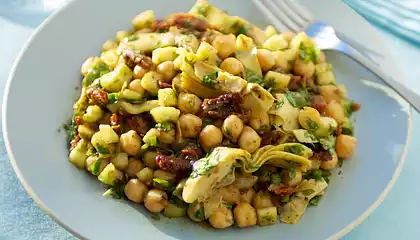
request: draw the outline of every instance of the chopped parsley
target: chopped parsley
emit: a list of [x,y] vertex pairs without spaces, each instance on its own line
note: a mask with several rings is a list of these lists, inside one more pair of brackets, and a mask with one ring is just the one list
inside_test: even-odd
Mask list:
[[305,88],[301,88],[298,92],[295,92],[287,91],[285,95],[287,99],[293,107],[300,108],[311,105],[309,103],[309,96],[308,92]]
[[160,219],[160,215],[156,213],[155,213],[151,215],[151,218],[156,221],[159,221]]
[[119,93],[111,93],[109,94],[108,95],[108,102],[111,104],[116,103],[119,99]]
[[157,123],[155,126],[155,128],[162,130],[166,132],[167,132],[171,131],[174,127],[172,123],[168,122],[164,122],[166,123]]
[[311,131],[315,131],[319,128],[317,123],[311,119],[307,119],[306,122],[307,125]]
[[352,107],[353,101],[349,100],[344,100],[343,105],[344,110],[346,117],[350,117],[351,116],[353,112],[353,108]]
[[164,179],[157,178],[153,178],[153,186],[160,189],[165,190],[170,190],[168,189],[172,188],[172,184],[168,181]]
[[299,55],[299,57],[300,59],[306,61],[304,62],[312,61],[316,62],[319,61],[320,55],[320,50],[314,46],[307,46],[303,43],[301,43],[299,50],[300,50]]
[[341,168],[343,164],[343,159],[338,159],[338,166]]
[[73,119],[68,122],[69,123],[63,124],[62,128],[66,131],[67,135],[67,139],[69,143],[73,140],[75,136],[75,132],[76,128],[75,121]]
[[204,84],[208,87],[210,88],[214,88],[214,86],[215,86],[217,82],[218,72],[216,72],[218,71],[214,72],[208,75],[205,75],[202,80],[203,84]]
[[309,203],[310,206],[316,206],[318,205],[320,200],[322,196],[316,196],[310,200]]
[[92,174],[97,175],[99,174],[100,166],[103,160],[104,159],[98,158],[95,163],[90,166],[90,171],[91,169]]
[[203,208],[200,207],[194,214],[194,217],[200,220],[204,220],[204,212]]
[[303,146],[299,144],[292,144],[294,145],[286,146],[284,149],[284,151],[294,154],[301,156],[303,155],[304,151],[305,150]]
[[98,153],[103,154],[110,154],[110,153],[109,149],[104,146],[103,146],[99,144],[98,143],[96,147],[95,147]]
[[254,83],[258,84],[262,87],[264,87],[264,81],[262,77],[263,76],[261,76],[256,73],[252,71],[248,71],[247,69],[246,74],[246,79],[248,83]]
[[190,176],[190,178],[195,178],[201,175],[205,175],[210,174],[211,170],[216,167],[219,161],[219,152],[217,151],[211,151],[208,155],[201,159],[195,162],[193,166],[193,170]]
[[266,124],[264,124],[257,130],[260,132],[264,132],[270,130],[270,126]]
[[115,199],[120,199],[125,197],[124,189],[125,187],[125,182],[121,181],[119,181],[114,184],[116,185],[112,187],[107,190],[103,195],[106,196],[110,196],[114,198]]
[[225,126],[224,129],[225,132],[228,137],[232,137],[231,131],[230,131],[228,127]]
[[335,149],[336,137],[332,135],[327,136],[329,137],[323,138],[319,138],[319,142],[320,142],[324,150],[328,150],[331,156],[335,155],[334,154]]
[[246,35],[248,31],[248,28],[246,26],[242,25],[236,30],[236,35],[238,35],[242,34]]
[[98,60],[97,62],[93,64],[93,66],[89,69],[87,74],[83,80],[83,86],[89,86],[93,81],[107,73],[109,73],[109,66],[105,63],[101,62],[101,60]]
[[296,172],[294,167],[291,167],[289,170],[289,179],[294,179],[296,176]]
[[281,174],[279,173],[274,173],[276,174],[272,174],[270,177],[270,183],[273,184],[280,184],[282,183]]

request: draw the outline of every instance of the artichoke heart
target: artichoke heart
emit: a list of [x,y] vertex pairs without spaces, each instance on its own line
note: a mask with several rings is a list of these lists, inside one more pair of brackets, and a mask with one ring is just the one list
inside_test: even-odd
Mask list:
[[246,109],[251,109],[252,116],[258,117],[262,114],[263,114],[267,113],[272,106],[274,102],[274,99],[270,92],[269,92],[262,87],[258,84],[253,83],[249,83],[248,82],[247,87],[244,91],[243,96],[242,106]]
[[188,203],[192,203],[197,200],[203,202],[210,198],[217,189],[230,184],[234,182],[234,168],[235,170],[237,160],[248,161],[252,156],[246,151],[241,149],[224,147],[217,147],[206,157],[199,160],[194,164],[192,173],[187,180],[183,190],[182,197]]

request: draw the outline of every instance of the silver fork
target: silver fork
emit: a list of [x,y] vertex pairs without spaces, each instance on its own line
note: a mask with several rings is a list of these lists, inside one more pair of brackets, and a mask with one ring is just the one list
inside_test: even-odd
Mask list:
[[294,32],[305,31],[309,37],[313,38],[318,48],[322,50],[334,50],[345,54],[352,58],[364,66],[381,79],[390,87],[398,93],[420,113],[420,96],[403,84],[394,79],[393,77],[387,74],[376,65],[372,61],[350,45],[338,38],[333,27],[321,21],[311,21],[307,11],[295,1],[291,0],[253,0],[257,7],[259,7],[272,22],[273,26],[282,31],[290,31]]

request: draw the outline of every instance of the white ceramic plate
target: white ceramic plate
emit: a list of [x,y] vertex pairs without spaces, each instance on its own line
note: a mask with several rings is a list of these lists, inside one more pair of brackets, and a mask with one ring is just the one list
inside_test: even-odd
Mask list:
[[[378,87],[380,82],[362,67],[345,57],[334,53],[328,54],[329,61],[333,64],[338,82],[346,85],[350,97],[362,103],[362,110],[357,113],[356,132],[358,143],[355,155],[343,165],[343,175],[333,177],[326,194],[318,207],[309,209],[298,225],[278,224],[268,227],[218,231],[204,228],[192,223],[188,219],[170,220],[162,217],[160,221],[152,220],[142,206],[137,206],[102,196],[104,189],[93,177],[77,169],[68,162],[65,134],[56,130],[71,117],[76,85],[80,85],[80,65],[87,57],[99,54],[103,41],[113,37],[116,31],[129,28],[132,17],[144,10],[153,9],[158,16],[163,17],[172,12],[188,11],[193,4],[194,0],[172,1],[157,0],[151,1],[74,0],[44,22],[22,51],[11,73],[5,93],[3,109],[3,130],[10,159],[19,178],[29,193],[40,206],[61,225],[80,238],[97,239],[128,239],[132,238],[157,239],[256,239],[262,237],[276,239],[313,239],[339,238],[356,226],[379,205],[396,179],[403,164],[410,128],[410,111],[405,103],[386,90]],[[401,79],[397,65],[392,59],[376,33],[363,19],[339,1],[322,0],[314,1],[307,0],[302,2],[316,18],[328,22],[342,33],[375,52],[381,53],[383,57],[376,60],[392,75]],[[213,0],[212,3],[234,15],[239,15],[260,26],[269,23],[250,1],[234,0],[229,1]],[[362,83],[361,78],[369,80],[370,84]]]

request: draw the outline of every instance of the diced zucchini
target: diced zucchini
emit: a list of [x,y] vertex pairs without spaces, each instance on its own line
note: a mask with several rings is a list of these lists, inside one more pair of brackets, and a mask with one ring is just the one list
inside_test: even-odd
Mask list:
[[276,223],[277,219],[277,209],[274,205],[274,207],[270,207],[258,209],[257,210],[258,224],[261,226],[272,225]]
[[163,62],[168,61],[174,61],[177,57],[178,56],[177,51],[177,47],[163,47],[165,48],[160,48],[153,50],[152,55],[152,60],[155,65],[157,65]]
[[133,76],[133,72],[132,71],[128,66],[123,63],[121,63],[111,72],[106,74],[99,78],[100,83],[103,88],[108,92],[116,92],[120,91],[124,83],[129,81],[131,80]]
[[291,78],[289,75],[283,74],[278,72],[270,71],[268,72],[267,72],[264,78],[264,80],[265,86],[270,87],[275,91],[278,90],[283,90],[287,89],[289,83]]
[[266,40],[262,46],[262,47],[271,51],[276,51],[283,50],[287,48],[289,44],[288,43],[282,36],[279,35],[275,35]]
[[159,105],[165,107],[176,107],[178,102],[177,95],[174,89],[170,88],[166,88],[162,89],[159,89],[158,94]]
[[177,109],[173,107],[156,107],[150,111],[150,113],[153,117],[156,122],[159,123],[171,122],[175,122],[179,119],[180,111]]
[[123,176],[123,173],[115,168],[115,166],[111,163],[109,163],[101,173],[98,177],[98,180],[107,185],[114,186],[117,181],[122,180]]
[[88,142],[86,140],[82,139],[77,143],[77,146],[71,151],[69,156],[70,162],[74,164],[76,167],[80,168],[84,168],[85,166],[86,161],[87,157],[86,152],[87,154],[87,146]]
[[167,206],[165,208],[163,214],[164,216],[172,218],[177,218],[184,217],[186,214],[187,209],[184,207],[179,206],[176,204],[169,202]]

